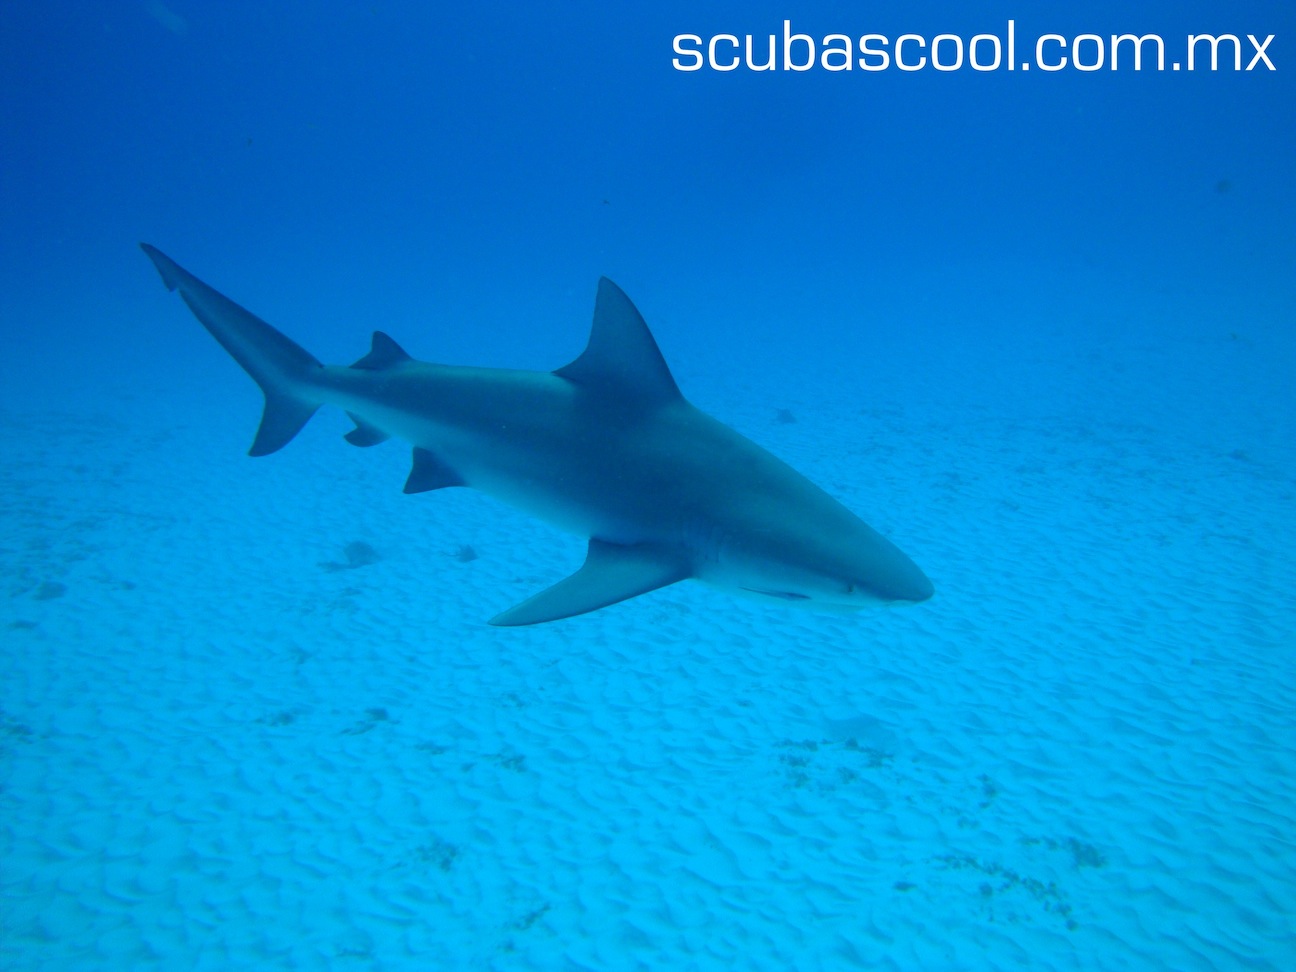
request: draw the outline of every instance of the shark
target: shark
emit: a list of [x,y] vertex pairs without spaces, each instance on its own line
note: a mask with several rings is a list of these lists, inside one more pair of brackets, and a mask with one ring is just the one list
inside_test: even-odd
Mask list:
[[926,601],[934,584],[904,552],[833,497],[758,444],[692,405],[683,397],[642,315],[623,291],[607,277],[598,282],[592,328],[584,351],[569,364],[550,372],[443,365],[414,360],[386,333],[374,331],[368,352],[349,366],[326,366],[287,336],[194,276],[155,247],[140,243],[168,290],[177,292],[203,326],[259,386],[264,396],[263,416],[248,454],[269,456],[289,443],[322,405],[338,406],[355,424],[344,437],[353,447],[372,447],[394,438],[412,444],[412,467],[404,486],[406,494],[469,486],[589,540],[585,560],[576,572],[489,619],[494,626],[514,627],[568,619],[689,580],[795,607],[834,611]]

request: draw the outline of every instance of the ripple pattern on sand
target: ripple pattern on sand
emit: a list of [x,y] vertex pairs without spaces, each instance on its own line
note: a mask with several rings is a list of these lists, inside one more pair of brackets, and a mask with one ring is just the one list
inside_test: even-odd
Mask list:
[[[936,413],[872,416],[889,461],[856,475],[864,447],[813,448],[820,413],[797,404],[797,423],[771,424],[766,440],[896,536],[934,576],[940,596],[918,610],[820,618],[684,585],[560,626],[498,632],[482,622],[580,563],[583,545],[467,491],[403,497],[404,452],[345,448],[324,416],[284,453],[256,463],[179,425],[124,437],[95,417],[10,421],[4,430],[23,460],[1,467],[4,664],[0,674],[0,949],[8,969],[178,968],[815,969],[866,968],[1290,968],[1296,958],[1292,829],[1296,801],[1292,648],[1275,633],[1296,630],[1293,559],[1269,525],[1290,514],[1290,484],[1248,464],[1131,428],[1073,429]],[[347,570],[320,569],[356,540],[383,554]]]

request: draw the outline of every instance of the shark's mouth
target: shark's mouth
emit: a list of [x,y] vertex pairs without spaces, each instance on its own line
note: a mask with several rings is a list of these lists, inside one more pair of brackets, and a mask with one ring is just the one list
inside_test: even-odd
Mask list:
[[750,588],[744,586],[743,590],[756,594],[784,600],[796,601],[811,600],[809,595],[793,592]]

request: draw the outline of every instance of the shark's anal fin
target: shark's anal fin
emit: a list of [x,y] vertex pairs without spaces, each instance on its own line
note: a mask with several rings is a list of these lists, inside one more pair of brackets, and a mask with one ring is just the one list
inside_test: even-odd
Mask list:
[[347,414],[356,425],[354,429],[344,435],[345,440],[353,445],[361,447],[369,447],[377,445],[388,440],[391,436],[351,412]]
[[583,614],[675,583],[692,576],[691,568],[684,558],[670,549],[648,544],[626,546],[590,539],[586,562],[577,572],[549,588],[491,619],[490,624],[497,626],[522,626],[557,620]]
[[448,466],[429,450],[417,447],[413,448],[413,465],[403,491],[408,494],[428,491],[450,487],[467,485],[459,474]]
[[392,339],[382,331],[374,331],[372,337],[370,351],[350,366],[354,369],[367,370],[382,370],[413,359]]

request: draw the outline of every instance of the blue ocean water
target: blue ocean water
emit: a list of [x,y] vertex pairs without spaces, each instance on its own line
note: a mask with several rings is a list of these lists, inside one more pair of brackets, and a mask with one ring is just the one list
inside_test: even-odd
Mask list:
[[[194,2],[154,0],[103,6],[54,1],[0,6],[0,426],[0,966],[14,970],[158,968],[547,969],[1285,969],[1296,967],[1296,514],[1296,143],[1290,9],[1275,3],[918,4],[896,9],[820,2],[605,5]],[[351,449],[345,416],[324,411],[281,453],[249,460],[261,395],[158,280],[136,243],[152,243],[331,363],[354,361],[381,328],[421,360],[542,370],[564,365],[584,347],[598,276],[613,277],[639,305],[688,399],[797,467],[911,554],[936,583],[930,603],[851,615],[818,615],[686,583],[557,625],[500,631],[484,621],[578,567],[585,543],[467,489],[405,497],[406,448]],[[1236,34],[1244,69],[1260,44],[1276,70],[1167,70],[676,71],[673,37],[796,33],[1006,39],[1011,19],[1020,63],[1043,34],[1098,36],[1065,52],[1091,65],[1104,36],[1160,33],[1173,61],[1190,33]]]

